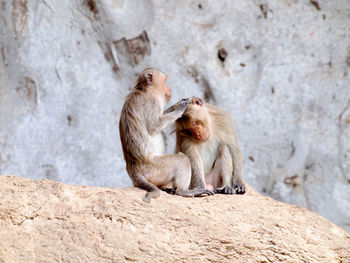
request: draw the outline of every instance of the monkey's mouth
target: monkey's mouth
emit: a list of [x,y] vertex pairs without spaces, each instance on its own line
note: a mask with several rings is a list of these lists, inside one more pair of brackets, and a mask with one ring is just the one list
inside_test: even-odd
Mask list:
[[192,129],[190,129],[190,131],[192,139],[193,139],[198,142],[203,142],[207,141],[210,137],[210,134],[206,132],[194,130]]
[[197,134],[195,136],[194,134],[194,138],[198,141],[201,142],[204,142],[208,140],[210,138],[208,137],[210,136],[201,134]]
[[188,138],[192,141],[196,142],[197,143],[205,142],[206,141],[211,138],[210,137],[209,134],[204,134],[196,132],[191,130],[191,128],[187,128],[189,129],[184,129],[179,132],[180,131],[176,131],[182,136]]
[[165,95],[165,98],[167,102],[169,102],[171,98],[171,95]]

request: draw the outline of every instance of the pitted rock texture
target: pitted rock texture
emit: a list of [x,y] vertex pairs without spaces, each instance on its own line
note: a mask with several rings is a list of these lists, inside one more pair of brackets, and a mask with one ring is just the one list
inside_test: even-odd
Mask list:
[[[168,74],[168,83],[173,92],[172,104],[184,97],[199,96],[226,109],[234,116],[238,129],[238,137],[243,155],[245,180],[260,192],[282,201],[305,207],[318,213],[350,231],[350,7],[349,0],[280,0],[237,0],[233,1],[183,0],[172,1],[152,0],[41,0],[0,0],[0,173],[41,179],[46,178],[66,183],[110,187],[132,186],[126,172],[118,132],[118,122],[124,98],[139,72],[150,66],[158,68]],[[174,137],[167,132],[167,152],[174,152]]]
[[246,195],[218,195],[201,198],[185,198],[164,193],[149,204],[141,200],[145,192],[136,188],[117,189],[68,185],[49,180],[34,180],[11,176],[0,176],[0,262],[161,262],[312,262],[350,262],[350,234],[315,213],[296,206],[280,202],[258,194],[249,186]]

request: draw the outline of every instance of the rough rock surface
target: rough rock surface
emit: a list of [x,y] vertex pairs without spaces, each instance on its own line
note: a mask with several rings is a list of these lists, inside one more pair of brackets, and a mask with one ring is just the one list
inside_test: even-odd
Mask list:
[[183,198],[162,193],[160,197],[148,204],[141,200],[145,192],[135,188],[116,189],[68,185],[49,180],[34,180],[11,176],[0,176],[0,262],[172,262],[328,262],[350,262],[350,234],[316,214],[303,208],[281,202],[259,195],[249,186],[247,194],[230,196],[218,195],[202,198]]
[[[114,187],[131,186],[124,167],[117,125],[124,97],[134,82],[136,74],[148,66],[158,67],[169,75],[168,82],[173,91],[173,102],[192,95],[204,97],[231,112],[236,119],[243,156],[245,179],[256,189],[277,199],[306,207],[350,230],[350,7],[349,0],[280,0],[237,0],[233,1],[183,0],[176,1],[146,0],[0,0],[0,173],[51,179],[66,183]],[[173,151],[173,137],[167,136],[168,152]]]

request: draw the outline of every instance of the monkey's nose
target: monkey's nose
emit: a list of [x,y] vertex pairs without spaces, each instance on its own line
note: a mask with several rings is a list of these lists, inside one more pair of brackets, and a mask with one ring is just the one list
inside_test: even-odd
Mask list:
[[202,106],[203,104],[203,103],[202,99],[195,97],[193,97],[192,100],[192,104]]

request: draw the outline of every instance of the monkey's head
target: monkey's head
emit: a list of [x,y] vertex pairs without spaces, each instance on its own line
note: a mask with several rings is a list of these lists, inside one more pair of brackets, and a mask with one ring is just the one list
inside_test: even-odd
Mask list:
[[176,121],[176,133],[182,136],[189,138],[194,141],[199,142],[203,142],[208,140],[211,136],[209,120],[209,114],[207,109],[202,99],[193,97],[187,107],[182,117]]
[[146,92],[150,92],[159,96],[165,99],[166,102],[170,102],[169,101],[172,95],[171,91],[168,87],[166,83],[167,75],[156,69],[152,68],[148,68],[144,70],[143,71],[138,78],[137,81],[135,88]]

